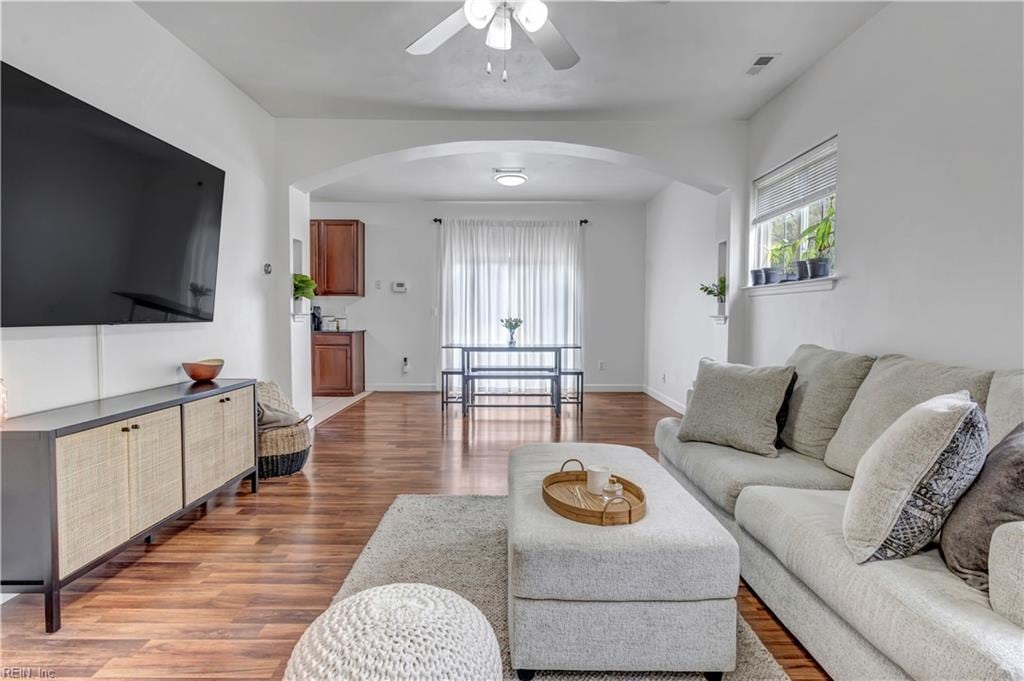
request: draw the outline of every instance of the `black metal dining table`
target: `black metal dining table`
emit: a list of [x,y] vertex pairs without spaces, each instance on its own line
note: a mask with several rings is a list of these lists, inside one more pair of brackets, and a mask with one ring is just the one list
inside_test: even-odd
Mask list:
[[[561,378],[564,374],[563,369],[563,355],[565,351],[580,350],[582,345],[569,343],[545,344],[463,344],[453,343],[441,345],[443,350],[456,350],[461,352],[461,366],[457,374],[462,380],[462,413],[467,416],[470,409],[481,407],[536,407],[553,408],[556,416],[561,417],[562,396],[561,391]],[[545,380],[551,383],[551,404],[494,403],[476,404],[472,383],[479,380]],[[553,357],[551,365],[529,366],[473,366],[473,354],[485,354],[492,355],[497,353],[522,353],[549,354]]]

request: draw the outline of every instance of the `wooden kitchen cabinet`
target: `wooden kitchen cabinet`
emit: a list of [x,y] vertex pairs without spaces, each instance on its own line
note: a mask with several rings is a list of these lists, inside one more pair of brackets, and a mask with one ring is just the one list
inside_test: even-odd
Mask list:
[[310,221],[311,276],[317,283],[316,296],[364,296],[365,226],[361,221],[348,219],[332,219]]
[[341,332],[312,332],[312,379],[314,396],[354,396],[364,391],[364,331],[343,331]]
[[181,417],[181,408],[177,406],[140,416],[131,420],[128,435],[128,457],[130,534],[134,535],[166,518],[183,507]]

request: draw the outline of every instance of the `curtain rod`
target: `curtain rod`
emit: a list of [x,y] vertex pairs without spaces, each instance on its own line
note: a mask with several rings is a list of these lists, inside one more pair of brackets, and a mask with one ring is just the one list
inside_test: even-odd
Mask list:
[[[580,225],[585,225],[589,224],[589,219],[584,218],[579,220]],[[442,219],[436,217],[431,220],[435,223],[440,224],[442,223]]]

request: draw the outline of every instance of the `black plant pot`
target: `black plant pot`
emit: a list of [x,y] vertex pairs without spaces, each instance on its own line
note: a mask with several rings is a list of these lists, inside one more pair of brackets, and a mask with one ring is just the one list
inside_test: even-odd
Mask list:
[[810,272],[810,278],[819,278],[828,277],[830,273],[830,263],[828,258],[815,258],[808,261]]
[[796,271],[786,271],[784,281],[798,281],[798,275]]
[[785,277],[785,270],[780,267],[766,267],[762,269],[764,276],[764,280],[766,284],[774,284],[783,281]]
[[810,278],[810,268],[809,261],[805,260],[799,260],[795,263],[798,280],[804,280]]
[[750,269],[751,283],[754,287],[755,286],[763,285],[765,282],[763,269]]

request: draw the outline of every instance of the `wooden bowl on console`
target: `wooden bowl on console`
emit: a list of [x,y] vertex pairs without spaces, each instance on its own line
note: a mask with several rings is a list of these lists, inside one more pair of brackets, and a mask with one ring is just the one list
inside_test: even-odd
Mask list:
[[224,359],[207,359],[194,362],[183,362],[181,365],[188,376],[194,381],[198,382],[207,381],[211,381],[217,377],[222,369],[224,364]]

